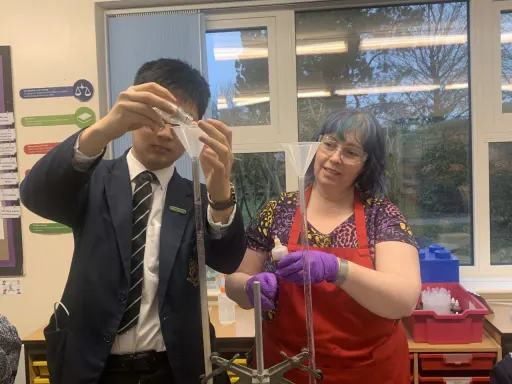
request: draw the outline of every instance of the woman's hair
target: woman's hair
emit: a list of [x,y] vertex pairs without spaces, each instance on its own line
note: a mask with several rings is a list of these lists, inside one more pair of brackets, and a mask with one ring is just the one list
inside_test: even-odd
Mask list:
[[[377,197],[385,193],[385,176],[386,160],[387,156],[385,146],[385,133],[375,117],[369,113],[361,110],[353,109],[341,109],[330,112],[326,116],[321,127],[313,136],[312,141],[320,141],[324,135],[332,135],[339,140],[344,141],[348,133],[354,132],[361,141],[362,147],[367,154],[367,158],[360,174],[356,181],[356,185],[360,191],[362,199],[366,199],[372,197]],[[314,159],[307,172],[307,179],[310,183],[314,181]]]

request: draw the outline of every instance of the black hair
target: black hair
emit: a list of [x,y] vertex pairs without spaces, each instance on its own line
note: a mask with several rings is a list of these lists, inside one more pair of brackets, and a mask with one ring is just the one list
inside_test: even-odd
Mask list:
[[183,102],[193,102],[199,113],[199,119],[201,119],[206,111],[211,96],[210,92],[209,85],[200,72],[185,62],[178,59],[162,58],[156,60],[147,62],[140,67],[135,76],[134,85],[152,82],[156,83],[167,89],[177,97],[182,99]]
[[[326,135],[333,135],[339,140],[344,141],[347,133],[354,132],[358,134],[365,152],[367,156],[361,173],[356,181],[357,186],[363,199],[382,196],[385,192],[386,186],[385,170],[387,157],[385,145],[385,132],[374,116],[367,112],[362,110],[345,108],[330,112],[325,118],[320,129],[313,136],[312,141],[319,141]],[[307,178],[310,183],[314,180],[314,159],[307,172]]]

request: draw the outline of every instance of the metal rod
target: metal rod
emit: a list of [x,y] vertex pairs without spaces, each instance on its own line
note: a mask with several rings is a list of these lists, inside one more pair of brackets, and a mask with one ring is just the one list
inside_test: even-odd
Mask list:
[[[200,296],[203,345],[205,370],[205,374],[208,375],[212,372],[211,355],[211,349],[208,306],[207,284],[204,239],[204,221],[202,205],[200,178],[200,166],[198,157],[192,157],[192,171],[193,181],[194,203],[196,231],[197,250],[198,262],[198,269]],[[212,378],[207,383],[212,384]]]
[[[308,235],[307,212],[307,206],[305,196],[305,176],[299,176],[299,203],[301,223],[301,247],[303,260],[304,282],[304,289],[307,335],[307,346],[309,353],[309,366],[312,370],[316,370],[314,335],[313,313],[312,304],[310,265],[309,244]],[[310,374],[309,379],[309,384],[315,384],[316,380],[314,376]]]
[[264,357],[263,348],[262,325],[262,319],[261,296],[261,291],[260,282],[256,281],[253,284],[254,303],[255,323],[255,335],[256,357],[256,367],[258,375],[263,375],[264,371]]

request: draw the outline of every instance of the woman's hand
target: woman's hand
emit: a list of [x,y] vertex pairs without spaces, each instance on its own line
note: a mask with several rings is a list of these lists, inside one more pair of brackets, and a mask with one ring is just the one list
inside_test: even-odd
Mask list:
[[274,310],[276,307],[276,302],[278,291],[278,282],[276,276],[272,273],[264,272],[253,276],[248,280],[245,286],[245,290],[251,304],[253,308],[254,306],[253,282],[258,281],[260,284],[261,300],[262,310],[266,311],[270,310]]
[[[336,256],[328,253],[313,250],[309,250],[310,264],[310,273],[311,283],[318,283],[325,281],[333,283],[337,280],[339,269],[339,264]],[[295,251],[297,252],[290,253],[278,262],[276,274],[278,278],[300,285],[304,285],[304,278],[303,274],[304,268],[302,257],[303,253],[302,251]]]

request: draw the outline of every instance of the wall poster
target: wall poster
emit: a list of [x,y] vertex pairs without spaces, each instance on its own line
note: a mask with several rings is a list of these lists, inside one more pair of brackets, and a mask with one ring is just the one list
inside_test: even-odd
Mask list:
[[22,241],[20,211],[18,167],[16,148],[16,137],[13,102],[13,95],[11,63],[11,50],[9,46],[0,46],[0,276],[18,276],[23,275],[23,264]]

